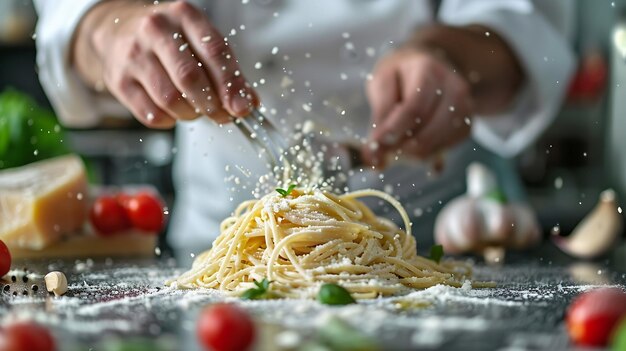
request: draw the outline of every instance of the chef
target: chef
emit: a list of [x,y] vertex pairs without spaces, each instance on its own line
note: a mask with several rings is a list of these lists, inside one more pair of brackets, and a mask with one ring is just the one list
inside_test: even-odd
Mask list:
[[[397,197],[412,215],[418,242],[425,246],[432,238],[432,221],[439,208],[449,199],[464,191],[464,169],[470,161],[479,160],[487,164],[509,183],[507,191],[515,197],[515,174],[508,158],[521,152],[550,124],[562,100],[575,59],[567,44],[572,9],[570,1],[492,0],[327,0],[305,1],[283,0],[222,0],[158,2],[111,0],[40,0],[35,2],[40,16],[36,34],[40,79],[62,123],[74,127],[95,127],[103,116],[132,116],[149,128],[176,128],[175,182],[177,195],[169,236],[170,245],[186,253],[204,250],[219,233],[219,224],[241,201],[252,198],[259,175],[267,172],[263,161],[232,124],[229,116],[244,116],[257,106],[285,133],[310,119],[332,140],[360,147],[366,166],[352,171],[348,188],[381,188]],[[443,172],[433,172],[430,160],[444,153]],[[371,204],[378,213],[394,215],[375,201]],[[412,162],[393,162],[396,157],[416,160]]]

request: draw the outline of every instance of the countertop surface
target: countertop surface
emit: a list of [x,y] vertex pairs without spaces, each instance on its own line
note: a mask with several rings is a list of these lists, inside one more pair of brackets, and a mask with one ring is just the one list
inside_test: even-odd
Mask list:
[[[186,291],[167,288],[163,282],[183,271],[173,259],[133,260],[31,261],[17,262],[5,281],[0,281],[0,320],[34,319],[51,328],[61,350],[198,350],[195,335],[195,319],[202,306],[224,300],[238,304],[254,315],[260,334],[255,350],[297,350],[299,345],[318,339],[320,331],[334,318],[340,318],[374,340],[381,350],[570,350],[563,322],[564,312],[571,299],[581,292],[598,286],[626,284],[626,275],[609,260],[593,263],[582,263],[569,260],[546,260],[544,253],[517,257],[502,265],[490,266],[475,264],[475,279],[496,281],[498,287],[491,289],[474,289],[437,286],[402,298],[383,298],[343,307],[330,307],[306,300],[243,301],[224,297],[214,291]],[[55,297],[47,294],[42,276],[50,270],[64,271],[68,276],[69,290],[65,296]],[[122,348],[120,341],[133,340],[135,346]],[[24,283],[24,267],[29,272]]]

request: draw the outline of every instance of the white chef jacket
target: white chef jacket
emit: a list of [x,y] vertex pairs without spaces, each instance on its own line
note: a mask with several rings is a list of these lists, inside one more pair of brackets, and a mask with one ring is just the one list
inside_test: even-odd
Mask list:
[[[268,117],[286,131],[296,124],[311,119],[328,131],[331,139],[357,144],[365,140],[370,126],[370,113],[363,87],[368,74],[377,60],[394,46],[406,40],[415,29],[436,19],[451,25],[481,24],[488,27],[505,39],[516,54],[528,78],[511,108],[500,116],[485,118],[475,116],[472,129],[473,141],[466,142],[448,152],[445,172],[434,178],[428,166],[419,163],[393,165],[383,173],[356,170],[350,181],[350,188],[381,188],[396,195],[405,205],[418,225],[418,217],[435,213],[445,200],[463,191],[464,166],[473,159],[490,163],[490,150],[502,156],[513,156],[533,142],[552,120],[560,105],[574,64],[574,57],[567,44],[573,10],[571,1],[491,0],[444,0],[436,16],[429,0],[326,0],[306,1],[284,0],[195,0],[196,4],[207,12],[213,23],[227,36],[248,80],[256,86]],[[193,247],[195,251],[208,247],[217,234],[220,221],[229,215],[237,203],[250,198],[259,174],[266,172],[263,162],[236,129],[229,125],[217,126],[204,118],[189,122],[180,122],[177,127],[177,144],[174,175],[177,195],[169,236],[171,244],[177,248]],[[103,115],[128,116],[128,112],[112,98],[96,95],[83,84],[69,63],[69,48],[74,29],[82,16],[97,0],[34,0],[40,17],[37,29],[38,62],[40,79],[62,123],[75,127],[95,126]],[[431,236],[433,221],[424,221],[423,235]],[[384,213],[388,210],[376,201],[371,206]]]

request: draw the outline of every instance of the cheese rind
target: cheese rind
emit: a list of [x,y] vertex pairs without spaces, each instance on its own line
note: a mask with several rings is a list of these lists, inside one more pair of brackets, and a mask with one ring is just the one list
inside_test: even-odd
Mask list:
[[82,160],[77,155],[68,155],[37,162],[21,167],[0,171],[0,239],[11,247],[37,250],[42,249],[60,240],[62,235],[70,235],[81,231],[86,219],[88,211],[87,190],[87,178]]
[[70,258],[87,257],[91,258],[104,257],[154,257],[158,241],[157,236],[152,233],[146,233],[132,230],[105,237],[96,236],[94,233],[83,234],[65,239],[41,250],[34,250],[21,248],[7,245],[11,253],[14,260],[21,259],[54,258]]

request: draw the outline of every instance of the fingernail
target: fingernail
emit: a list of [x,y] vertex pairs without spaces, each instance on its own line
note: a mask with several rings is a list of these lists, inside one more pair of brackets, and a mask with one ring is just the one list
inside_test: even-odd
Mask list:
[[239,115],[244,115],[251,111],[251,107],[252,105],[250,100],[249,100],[245,97],[238,95],[237,95],[233,98],[232,102],[231,107],[236,114]]

